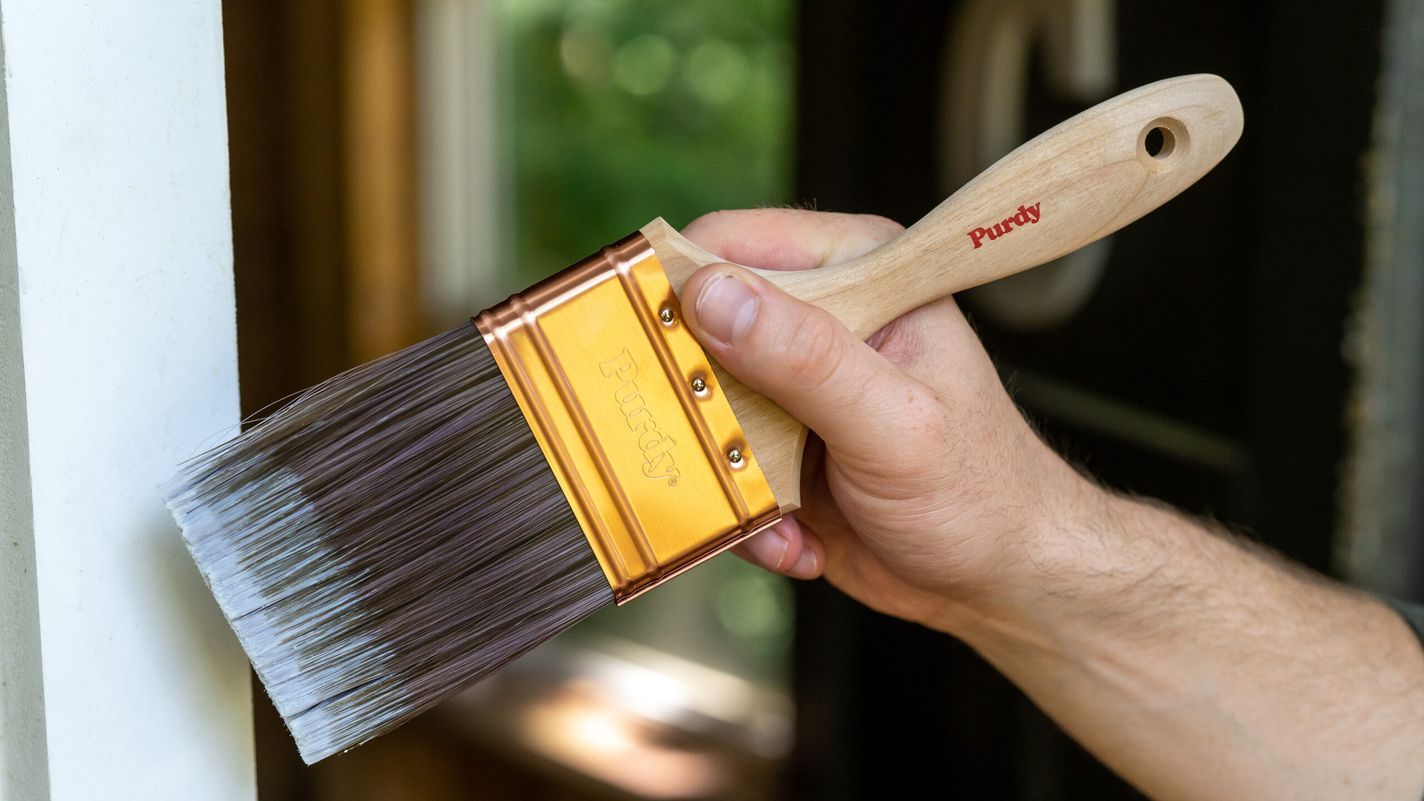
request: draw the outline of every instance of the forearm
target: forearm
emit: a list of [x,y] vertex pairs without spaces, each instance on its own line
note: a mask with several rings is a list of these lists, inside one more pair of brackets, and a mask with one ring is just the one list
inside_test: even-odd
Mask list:
[[1014,681],[1086,747],[1133,784],[1156,799],[1419,799],[1424,791],[1424,656],[1413,634],[1393,611],[1364,595],[1312,576],[1239,544],[1173,512],[1081,486],[1077,513],[1061,519],[1030,560],[1036,579],[998,608],[959,609],[945,623]]

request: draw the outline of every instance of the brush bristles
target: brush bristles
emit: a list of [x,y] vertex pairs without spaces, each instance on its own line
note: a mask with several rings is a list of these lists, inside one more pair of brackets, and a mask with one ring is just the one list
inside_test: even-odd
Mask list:
[[359,744],[398,725],[613,601],[611,589],[491,354],[474,326],[465,326],[330,379],[306,392],[260,425],[188,463],[166,491],[187,545],[308,763]]

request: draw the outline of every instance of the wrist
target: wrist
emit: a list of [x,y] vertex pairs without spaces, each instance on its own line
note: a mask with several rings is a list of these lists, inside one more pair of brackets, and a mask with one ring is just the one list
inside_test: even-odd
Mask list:
[[1164,592],[1157,586],[1173,584],[1165,539],[1169,537],[1163,517],[1178,518],[1174,512],[1107,490],[1060,462],[1062,470],[1051,479],[1051,488],[1038,494],[1039,506],[1013,544],[994,581],[973,594],[947,599],[931,626],[964,640],[977,648],[1014,641],[1037,648],[1053,647],[1078,630],[1100,630],[1103,618],[1121,619],[1149,602],[1145,596]]

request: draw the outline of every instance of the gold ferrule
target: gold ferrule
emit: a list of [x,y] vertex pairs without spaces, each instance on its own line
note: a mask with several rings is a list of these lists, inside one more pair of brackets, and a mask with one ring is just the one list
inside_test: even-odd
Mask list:
[[569,502],[620,604],[730,547],[779,520],[778,504],[701,348],[681,320],[680,307],[655,252],[643,235],[636,233],[474,318]]

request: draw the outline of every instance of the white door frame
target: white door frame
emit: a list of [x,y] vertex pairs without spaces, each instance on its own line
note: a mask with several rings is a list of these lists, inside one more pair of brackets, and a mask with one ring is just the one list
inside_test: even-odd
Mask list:
[[155,0],[97,3],[75,0],[0,0],[0,488],[0,800],[253,799],[255,792],[249,680],[246,662],[181,544],[157,490],[180,460],[232,433],[238,421],[238,399],[220,0]]

